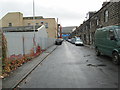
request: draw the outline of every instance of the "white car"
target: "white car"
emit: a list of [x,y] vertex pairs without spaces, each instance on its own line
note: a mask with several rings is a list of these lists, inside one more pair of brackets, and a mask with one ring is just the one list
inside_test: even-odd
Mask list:
[[84,45],[82,40],[79,39],[75,41],[75,45],[77,46],[78,45],[82,45],[83,46]]

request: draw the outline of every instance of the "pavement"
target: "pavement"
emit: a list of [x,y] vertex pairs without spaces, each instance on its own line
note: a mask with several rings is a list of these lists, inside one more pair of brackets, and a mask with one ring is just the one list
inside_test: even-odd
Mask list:
[[85,44],[84,46],[88,47],[92,49],[96,48],[93,46],[95,45],[89,45]]
[[57,47],[58,46],[54,45],[50,47],[39,56],[36,58],[35,58],[32,60],[24,64],[20,67],[18,68],[14,71],[9,74],[11,75],[7,77],[2,80],[2,86],[3,90],[5,88],[14,88],[28,76],[39,64],[41,64],[42,61],[56,49]]

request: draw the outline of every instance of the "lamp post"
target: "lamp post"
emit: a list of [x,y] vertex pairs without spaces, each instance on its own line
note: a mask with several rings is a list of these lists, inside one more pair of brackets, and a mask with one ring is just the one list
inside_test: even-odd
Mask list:
[[33,24],[34,36],[35,38],[35,9],[34,0],[33,1]]
[[33,1],[33,28],[34,32],[33,41],[33,45],[34,53],[36,53],[36,49],[35,36],[35,9],[34,0]]

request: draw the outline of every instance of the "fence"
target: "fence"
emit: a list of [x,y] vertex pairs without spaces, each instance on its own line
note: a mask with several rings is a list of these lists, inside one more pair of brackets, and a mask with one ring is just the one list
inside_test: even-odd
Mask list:
[[42,32],[41,34],[41,30],[39,33],[39,31],[37,32],[5,32],[4,35],[6,39],[7,43],[7,56],[5,60],[4,58],[3,65],[3,74],[6,74],[4,75],[5,77],[7,72],[8,73],[20,66],[24,63],[39,55],[42,51],[46,50],[46,49],[54,44],[55,39],[51,38],[48,38],[47,34],[44,31],[44,33]]

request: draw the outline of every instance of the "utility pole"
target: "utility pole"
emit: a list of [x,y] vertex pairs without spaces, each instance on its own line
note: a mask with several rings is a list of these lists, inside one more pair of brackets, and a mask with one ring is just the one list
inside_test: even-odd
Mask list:
[[35,40],[35,9],[34,0],[33,1],[33,28],[34,32],[33,43],[34,53],[36,53],[36,46],[35,43],[36,45]]
[[[57,20],[57,38],[60,37],[58,38],[62,38],[62,28],[61,24],[58,24],[58,17]],[[60,35],[60,36],[59,37],[59,35]]]
[[34,36],[35,38],[35,9],[34,0],[33,1],[33,24]]

